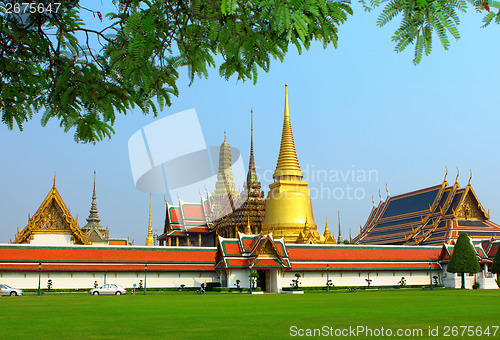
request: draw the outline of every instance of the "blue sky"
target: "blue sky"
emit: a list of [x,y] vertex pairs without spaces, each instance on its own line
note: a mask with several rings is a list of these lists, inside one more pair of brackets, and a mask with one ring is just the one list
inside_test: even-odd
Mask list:
[[[343,236],[348,236],[351,227],[353,238],[365,222],[372,206],[371,197],[377,202],[379,189],[384,199],[386,182],[391,196],[441,183],[447,165],[449,182],[453,182],[458,166],[460,186],[466,186],[470,168],[473,173],[472,184],[483,206],[491,211],[491,221],[500,221],[500,184],[499,179],[500,161],[498,154],[500,118],[496,102],[499,74],[497,61],[500,32],[498,24],[481,30],[481,15],[472,12],[462,16],[461,39],[452,43],[449,51],[444,51],[436,38],[431,56],[424,58],[419,66],[412,65],[413,49],[397,54],[391,41],[394,25],[379,29],[375,24],[377,13],[365,13],[359,4],[354,3],[354,14],[339,30],[339,45],[325,50],[318,43],[300,56],[291,48],[283,63],[273,62],[269,73],[260,72],[257,85],[218,78],[218,70],[212,70],[208,79],[198,79],[189,87],[186,78],[179,82],[180,95],[157,119],[191,108],[196,109],[207,145],[220,145],[226,129],[228,142],[241,150],[246,168],[248,161],[250,129],[250,109],[254,109],[255,159],[265,194],[271,179],[263,174],[274,170],[278,156],[283,114],[284,84],[288,84],[291,121],[299,162],[310,183],[315,220],[321,233],[328,217],[330,230],[337,229],[337,211],[340,210]],[[135,189],[129,163],[127,143],[133,133],[155,120],[152,115],[146,116],[136,110],[117,118],[113,139],[95,145],[75,144],[72,133],[64,134],[57,121],[51,121],[44,129],[40,125],[40,115],[26,125],[23,133],[0,125],[1,158],[0,181],[3,197],[1,206],[0,243],[14,239],[16,229],[26,227],[28,214],[34,214],[51,187],[53,176],[57,171],[57,187],[74,217],[78,215],[80,228],[85,225],[91,203],[93,170],[97,170],[97,202],[102,225],[111,227],[111,237],[129,237],[137,244],[144,244],[147,233],[149,195]],[[162,234],[165,213],[163,194],[152,194],[152,227]],[[372,179],[358,176],[371,171]],[[328,178],[311,178],[326,173]]]

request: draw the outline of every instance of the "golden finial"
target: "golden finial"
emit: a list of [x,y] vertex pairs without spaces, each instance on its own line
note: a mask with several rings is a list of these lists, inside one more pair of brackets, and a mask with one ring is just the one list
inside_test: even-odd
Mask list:
[[472,177],[472,171],[470,168],[470,176],[468,182],[468,186],[470,186],[470,182]]
[[372,197],[372,203],[375,208],[374,198],[373,200],[373,194]]
[[390,195],[388,191],[387,184],[387,183],[385,184],[385,188],[388,198]]
[[457,168],[457,173],[455,182],[457,182],[459,175],[459,170],[457,166],[456,170]]
[[150,193],[149,212],[149,219],[148,230],[148,234],[146,240],[146,246],[154,246],[154,240],[152,235],[152,231],[151,214],[151,193]]
[[56,172],[54,172],[53,184],[53,188],[57,187],[56,186]]
[[297,157],[293,137],[290,119],[288,99],[288,93],[287,86],[286,84],[285,93],[285,102],[284,117],[280,150],[276,168],[272,178],[283,176],[292,176],[299,177],[299,181],[303,177]]
[[304,230],[303,228],[305,236],[307,236],[309,234],[310,230],[309,225],[307,219],[307,215],[306,218],[304,226]]
[[245,234],[252,234],[250,223],[249,217],[250,217],[248,214],[247,219],[247,225],[245,230]]
[[380,200],[381,202],[382,200],[381,193],[380,192],[380,188],[378,192],[378,193]]
[[322,235],[326,238],[330,236],[331,235],[329,231],[327,220],[327,219],[326,217],[325,228],[324,235]]
[[226,141],[226,130],[224,130],[224,141]]

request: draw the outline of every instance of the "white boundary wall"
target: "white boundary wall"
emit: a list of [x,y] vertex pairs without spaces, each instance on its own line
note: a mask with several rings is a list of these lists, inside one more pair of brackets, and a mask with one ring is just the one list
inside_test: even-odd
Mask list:
[[[49,272],[42,270],[40,277],[41,288],[46,288],[48,279],[52,279],[53,289],[89,289],[93,287],[95,281],[100,285],[107,283],[115,283],[131,289],[135,283],[138,287],[140,280],[144,281],[144,272],[55,272]],[[222,281],[216,271],[197,271],[161,272],[147,271],[147,287],[179,287],[183,284],[187,287],[200,287],[201,283],[221,282],[224,287],[236,288],[236,280],[240,280],[240,287],[249,287],[249,269],[227,270],[227,278]],[[300,274],[299,287],[326,286],[327,276],[326,271],[288,271],[284,272],[273,269],[268,271],[267,278],[267,290],[271,292],[280,292],[283,287],[290,287],[296,273]],[[370,286],[397,286],[403,276],[407,285],[430,285],[429,271],[371,271],[369,277],[371,281]],[[36,289],[38,285],[38,271],[2,271],[0,275],[0,282],[18,288]],[[334,286],[367,286],[368,271],[328,271],[328,277]],[[431,276],[438,276],[438,283],[443,283],[446,288],[461,288],[461,276],[443,271],[433,271]],[[481,272],[476,275],[476,279],[480,284],[480,289],[498,289],[493,275]],[[466,288],[470,289],[474,281],[474,276],[466,275]],[[224,272],[220,276],[226,276]]]
[[[135,283],[138,287],[140,281],[144,282],[144,272],[48,272],[42,270],[40,277],[40,285],[42,289],[47,288],[47,281],[52,279],[52,289],[88,289],[93,288],[95,280],[100,285],[107,283],[115,283],[127,288],[132,288]],[[187,287],[200,287],[203,282],[219,282],[219,277],[215,271],[205,272],[158,272],[148,271],[146,285],[151,288],[158,287],[180,287],[182,283]],[[39,277],[38,272],[24,272],[20,271],[12,272],[5,271],[0,273],[0,282],[16,288],[29,289],[34,289],[38,288],[38,281]]]

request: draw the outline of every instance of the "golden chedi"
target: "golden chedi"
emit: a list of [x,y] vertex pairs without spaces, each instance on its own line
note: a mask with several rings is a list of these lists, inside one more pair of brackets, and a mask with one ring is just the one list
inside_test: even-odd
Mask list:
[[274,182],[269,186],[270,190],[266,202],[266,211],[263,223],[262,230],[263,234],[267,234],[272,232],[275,237],[279,238],[284,237],[285,243],[302,243],[301,234],[306,227],[309,234],[309,240],[314,240],[316,244],[321,241],[314,220],[309,190],[307,186],[308,183],[302,180],[303,176],[300,168],[295,149],[290,120],[287,86],[285,92],[285,101],[284,118],[280,150],[276,168],[273,176]]

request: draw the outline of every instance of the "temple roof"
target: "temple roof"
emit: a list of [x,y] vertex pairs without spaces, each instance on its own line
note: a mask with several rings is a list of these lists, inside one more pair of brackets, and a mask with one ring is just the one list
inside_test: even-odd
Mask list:
[[[474,241],[470,240],[478,260],[481,264],[486,263],[492,263],[493,258],[489,259],[489,256],[483,245],[481,241]],[[442,263],[448,263],[454,251],[454,245],[450,244],[443,244],[442,247],[439,258]]]
[[215,263],[215,270],[238,268],[266,269],[275,268],[280,268],[284,269],[290,267],[287,251],[283,239],[274,239],[272,234],[264,235],[259,234],[255,235],[250,235],[239,233],[237,238],[228,238],[218,237],[217,249]]
[[439,245],[443,243],[448,243],[457,238],[461,232],[466,232],[473,239],[487,239],[496,233],[500,233],[500,226],[490,221],[489,216],[480,203],[469,181],[465,188],[459,188],[457,178],[452,186],[447,185],[446,176],[442,184],[388,198],[372,208],[366,223],[354,241],[360,244],[414,244]]
[[60,271],[112,271],[135,270],[144,272],[144,264],[148,264],[148,270],[161,271],[187,271],[191,270],[202,271],[213,271],[216,247],[170,247],[104,246],[91,246],[55,247],[24,245],[0,245],[0,271],[9,270],[38,270],[38,263],[42,263],[43,270]]
[[200,195],[201,199],[199,203],[191,202],[185,202],[179,199],[179,206],[174,206],[170,204],[165,200],[166,210],[164,233],[159,237],[160,241],[168,236],[187,236],[187,233],[204,233],[211,232],[212,228],[212,225],[210,221],[211,207],[209,193],[206,198]]

